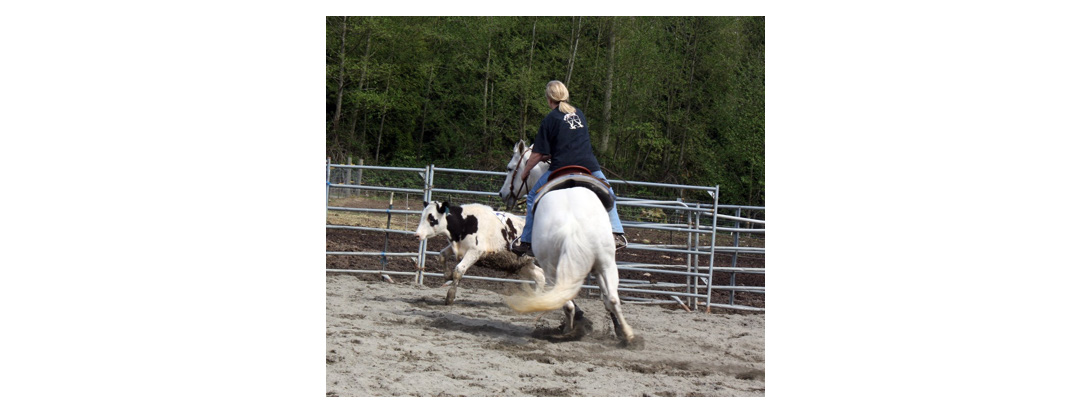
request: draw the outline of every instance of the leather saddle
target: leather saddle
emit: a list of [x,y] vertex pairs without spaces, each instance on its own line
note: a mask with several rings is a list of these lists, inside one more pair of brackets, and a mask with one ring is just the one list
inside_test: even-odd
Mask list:
[[560,168],[551,173],[546,183],[536,191],[537,197],[533,205],[534,212],[537,205],[546,193],[559,189],[564,189],[578,187],[582,187],[590,190],[596,194],[607,211],[613,208],[615,200],[610,191],[610,186],[608,182],[593,175],[587,168],[580,166],[573,165]]

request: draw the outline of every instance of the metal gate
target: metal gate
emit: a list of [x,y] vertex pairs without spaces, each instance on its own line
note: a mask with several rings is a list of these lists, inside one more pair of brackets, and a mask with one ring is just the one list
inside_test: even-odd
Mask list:
[[[719,188],[616,180],[609,180],[618,195],[617,206],[628,237],[633,230],[675,237],[684,243],[656,244],[631,241],[626,251],[657,253],[672,263],[644,263],[618,262],[618,270],[636,272],[640,275],[673,278],[669,281],[620,278],[619,296],[628,303],[679,304],[687,310],[718,308],[763,311],[765,307],[744,305],[737,300],[738,293],[765,295],[765,286],[740,286],[736,284],[737,274],[765,276],[765,267],[738,267],[738,259],[752,255],[759,259],[765,254],[765,234],[764,207],[718,204]],[[502,205],[497,192],[484,190],[498,188],[506,177],[504,172],[441,168],[430,165],[423,168],[387,167],[330,163],[327,159],[327,212],[385,214],[390,224],[383,228],[349,225],[327,224],[326,229],[355,229],[405,235],[413,234],[414,229],[392,229],[392,216],[403,216],[408,227],[413,214],[415,228],[422,209],[421,201],[432,201],[435,194],[447,194],[453,203],[464,203],[455,199],[492,197],[491,202],[483,199],[469,201],[498,207]],[[391,281],[390,275],[412,276],[414,281],[421,284],[426,276],[443,277],[443,273],[425,271],[426,257],[440,253],[426,249],[427,241],[421,241],[417,252],[388,252],[387,236],[381,252],[345,252],[327,251],[326,255],[344,255],[381,258],[383,269],[376,270],[326,269],[326,273],[355,273],[378,274]],[[358,195],[370,192],[390,195],[389,208],[355,208],[329,205],[330,197],[354,193]],[[386,262],[389,257],[410,257],[416,262],[414,271],[388,270]],[[637,195],[652,190],[678,192],[676,200],[644,198],[624,195],[630,189]],[[413,197],[417,202],[417,210],[396,210],[392,205],[396,194],[402,194],[408,204]],[[520,283],[524,280],[464,275],[464,279]],[[728,302],[712,303],[712,291],[727,292]],[[731,259],[730,266],[714,266],[716,257]],[[729,283],[714,283],[715,273],[729,276]],[[585,286],[591,293],[599,290],[590,280]],[[705,194],[707,201],[685,200]],[[371,171],[383,177],[364,177],[366,171]],[[719,233],[729,236],[719,240]]]

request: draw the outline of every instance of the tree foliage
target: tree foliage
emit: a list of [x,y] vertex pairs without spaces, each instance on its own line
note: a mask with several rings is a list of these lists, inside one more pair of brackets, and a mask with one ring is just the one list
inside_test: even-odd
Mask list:
[[548,109],[543,92],[549,80],[567,81],[572,103],[586,112],[597,156],[609,178],[698,185],[721,185],[724,203],[764,204],[764,56],[765,20],[761,17],[326,17],[326,154],[334,158],[364,158],[369,165],[422,166],[429,163],[447,167],[502,170],[517,139],[531,141]]

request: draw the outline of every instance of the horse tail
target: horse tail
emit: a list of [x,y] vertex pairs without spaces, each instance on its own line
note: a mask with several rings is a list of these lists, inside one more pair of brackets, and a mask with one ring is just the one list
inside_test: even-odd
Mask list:
[[580,290],[585,278],[591,270],[591,265],[587,266],[588,258],[573,254],[578,252],[569,251],[564,246],[556,272],[556,285],[541,292],[531,291],[527,289],[521,290],[515,294],[504,298],[504,302],[517,312],[523,313],[555,310],[560,308],[569,301],[575,298]]

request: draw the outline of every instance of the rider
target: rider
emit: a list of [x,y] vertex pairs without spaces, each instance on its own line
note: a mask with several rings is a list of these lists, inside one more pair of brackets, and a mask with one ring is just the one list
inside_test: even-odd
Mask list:
[[[600,179],[606,180],[593,153],[586,119],[582,111],[568,103],[569,94],[565,85],[561,81],[553,80],[548,83],[546,89],[547,102],[552,111],[543,119],[534,141],[532,152],[525,166],[520,181],[528,178],[530,172],[539,162],[551,159],[549,168],[529,190],[527,197],[527,215],[524,229],[521,235],[519,245],[511,244],[511,250],[519,255],[532,254],[531,243],[534,213],[532,207],[538,191],[546,182],[551,172],[566,166],[577,165],[585,167]],[[628,244],[615,206],[611,207],[609,215],[617,249],[622,249]],[[613,189],[610,194],[614,196]]]

